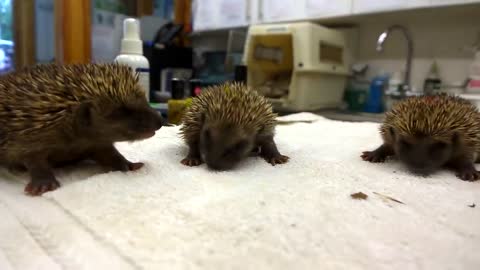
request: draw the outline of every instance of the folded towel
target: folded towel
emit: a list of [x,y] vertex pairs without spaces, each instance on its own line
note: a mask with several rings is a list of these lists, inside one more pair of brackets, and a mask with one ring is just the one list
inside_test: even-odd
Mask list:
[[[413,176],[394,160],[381,164],[372,164],[361,160],[360,152],[376,148],[381,142],[377,123],[353,123],[334,121],[308,113],[302,113],[282,117],[285,121],[314,120],[314,123],[300,123],[278,126],[275,139],[281,153],[292,158],[287,164],[272,166],[258,157],[249,158],[230,172],[212,172],[204,165],[191,168],[179,163],[187,152],[187,148],[178,136],[179,127],[163,127],[154,138],[141,142],[117,144],[119,149],[129,160],[146,162],[145,167],[135,172],[99,173],[98,167],[70,168],[56,173],[63,187],[40,198],[24,198],[17,203],[32,206],[32,201],[39,204],[35,209],[19,207],[14,199],[22,197],[20,184],[13,186],[12,181],[0,180],[0,213],[8,212],[22,222],[27,231],[36,228],[33,239],[47,230],[49,236],[32,242],[26,232],[18,232],[19,238],[7,238],[10,244],[0,244],[1,260],[17,265],[13,269],[23,269],[20,257],[8,256],[13,244],[42,243],[31,256],[42,256],[42,250],[53,259],[39,263],[67,269],[98,269],[108,264],[108,257],[121,269],[480,269],[480,231],[480,182],[463,182],[448,171],[441,171],[427,178]],[[353,199],[350,195],[359,192],[367,194],[366,200]],[[30,259],[20,248],[14,254]],[[16,227],[14,218],[9,218],[11,231]],[[81,261],[88,257],[90,261],[87,268]],[[0,226],[0,233],[6,233],[5,226]],[[54,222],[47,212],[57,216]],[[476,208],[469,207],[473,202],[479,204]],[[25,175],[16,177],[27,180]]]

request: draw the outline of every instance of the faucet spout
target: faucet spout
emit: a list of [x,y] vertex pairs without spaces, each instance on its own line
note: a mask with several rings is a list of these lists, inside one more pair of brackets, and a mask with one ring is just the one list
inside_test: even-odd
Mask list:
[[379,52],[383,51],[383,47],[386,40],[392,31],[397,30],[402,32],[407,42],[407,48],[406,65],[405,69],[404,86],[405,84],[404,90],[407,91],[411,88],[410,80],[411,74],[411,70],[413,54],[413,40],[410,33],[406,27],[399,25],[392,25],[379,35],[377,42],[376,50]]

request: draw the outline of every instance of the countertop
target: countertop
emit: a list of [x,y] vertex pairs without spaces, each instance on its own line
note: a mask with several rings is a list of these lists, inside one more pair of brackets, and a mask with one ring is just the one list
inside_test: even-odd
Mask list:
[[[383,120],[384,114],[382,113],[377,114],[377,113],[352,112],[335,109],[323,109],[325,110],[312,111],[312,113],[325,117],[329,119],[341,121],[356,122],[374,122],[381,123]],[[285,115],[295,113],[293,112],[278,112],[279,115]]]

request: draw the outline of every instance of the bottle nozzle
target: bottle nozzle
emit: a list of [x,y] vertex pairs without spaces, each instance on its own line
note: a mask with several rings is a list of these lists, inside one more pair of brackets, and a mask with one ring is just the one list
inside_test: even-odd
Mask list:
[[140,39],[139,33],[139,29],[140,29],[138,20],[131,18],[129,18],[124,20],[124,39],[131,39],[136,40]]
[[126,18],[123,23],[123,37],[121,45],[121,53],[126,54],[143,54],[142,42],[140,39],[140,24],[138,20],[134,18]]

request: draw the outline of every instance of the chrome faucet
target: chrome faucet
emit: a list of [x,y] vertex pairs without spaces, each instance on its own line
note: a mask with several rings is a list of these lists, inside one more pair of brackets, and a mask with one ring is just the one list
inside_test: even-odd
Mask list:
[[379,52],[383,51],[383,45],[385,41],[388,37],[391,32],[395,30],[400,30],[404,35],[406,39],[407,43],[407,55],[405,73],[403,89],[402,94],[405,95],[411,88],[410,79],[411,73],[411,69],[413,53],[413,41],[410,33],[406,27],[399,25],[393,25],[388,27],[384,32],[380,34],[378,38],[376,50]]

